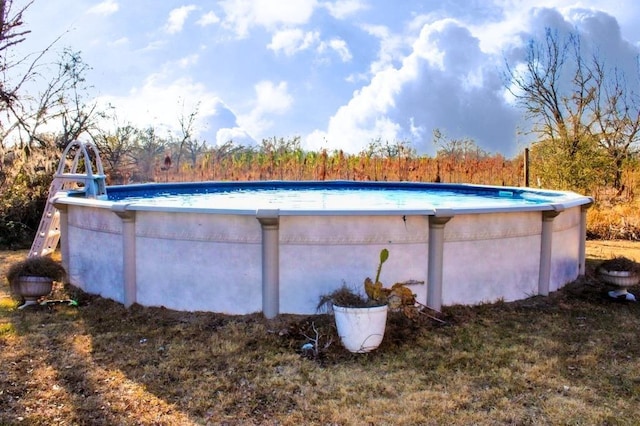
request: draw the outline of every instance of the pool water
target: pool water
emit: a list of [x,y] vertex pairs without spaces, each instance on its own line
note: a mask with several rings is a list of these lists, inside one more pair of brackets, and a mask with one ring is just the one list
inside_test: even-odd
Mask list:
[[114,198],[119,201],[132,202],[141,207],[147,206],[217,208],[245,210],[250,209],[319,210],[336,210],[345,209],[363,211],[370,210],[407,209],[454,208],[490,208],[534,206],[546,203],[562,201],[562,197],[555,194],[543,194],[510,190],[486,192],[474,192],[451,189],[411,189],[339,188],[335,189],[319,188],[243,188],[231,190],[220,190],[191,193],[182,193],[178,191],[138,192],[131,195],[123,193]]

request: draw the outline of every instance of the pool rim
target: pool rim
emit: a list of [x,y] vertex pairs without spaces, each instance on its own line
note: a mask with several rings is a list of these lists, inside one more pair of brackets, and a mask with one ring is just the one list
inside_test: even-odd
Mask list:
[[[136,201],[85,198],[82,191],[62,191],[55,196],[55,203],[110,208],[115,211],[140,211],[185,212],[209,214],[260,215],[266,212],[283,216],[348,215],[413,215],[442,216],[446,215],[495,213],[517,211],[537,212],[552,211],[560,212],[573,207],[593,204],[593,198],[570,191],[565,191],[524,187],[455,183],[442,183],[395,181],[348,181],[344,180],[312,181],[267,180],[265,181],[219,181],[148,183],[107,186],[107,195],[136,191],[140,192],[159,191],[174,189],[186,194],[198,189],[209,187],[223,188],[264,189],[357,189],[440,190],[446,190],[477,195],[487,194],[492,195],[509,192],[517,196],[528,193],[551,198],[549,202],[524,205],[479,207],[461,206],[450,206],[444,207],[426,206],[422,209],[409,208],[377,209],[356,208],[352,207],[324,209],[282,208],[253,208],[243,209],[219,207],[171,206],[163,205],[144,205]],[[558,196],[557,201],[551,199]]]

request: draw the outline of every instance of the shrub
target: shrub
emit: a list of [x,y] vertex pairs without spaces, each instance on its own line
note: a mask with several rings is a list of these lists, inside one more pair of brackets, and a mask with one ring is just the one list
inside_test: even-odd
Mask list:
[[7,181],[0,189],[0,249],[20,249],[29,247],[37,231],[43,210],[47,200],[49,187],[53,178],[53,174],[39,172],[29,173],[22,167],[11,181]]

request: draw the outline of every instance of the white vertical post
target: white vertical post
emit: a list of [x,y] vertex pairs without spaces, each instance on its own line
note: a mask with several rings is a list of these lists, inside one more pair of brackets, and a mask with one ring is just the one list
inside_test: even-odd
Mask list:
[[258,210],[256,216],[262,227],[262,276],[263,314],[268,319],[275,318],[279,313],[279,210],[275,209],[268,209],[266,210]]
[[122,220],[123,227],[122,232],[123,256],[123,282],[124,298],[123,303],[127,308],[133,305],[137,300],[136,253],[135,216],[135,211],[127,210],[128,205],[113,204],[112,211],[118,215]]
[[428,278],[427,285],[427,306],[436,311],[440,311],[442,306],[443,266],[444,257],[443,253],[444,249],[444,229],[447,222],[453,217],[453,213],[447,210],[446,212],[437,211],[434,216],[429,216]]
[[540,260],[539,270],[538,295],[548,296],[549,292],[551,270],[552,250],[553,228],[553,221],[555,217],[559,215],[563,208],[560,206],[554,206],[554,210],[546,211],[542,211],[542,224],[541,237]]
[[[54,202],[54,207],[58,210],[59,214],[60,249],[61,255],[61,263],[64,268],[69,275],[69,252],[68,229],[68,205]],[[71,278],[68,274],[67,279]]]
[[579,251],[579,276],[584,276],[586,272],[586,243],[587,221],[587,211],[593,204],[593,199],[587,204],[581,206],[580,230]]

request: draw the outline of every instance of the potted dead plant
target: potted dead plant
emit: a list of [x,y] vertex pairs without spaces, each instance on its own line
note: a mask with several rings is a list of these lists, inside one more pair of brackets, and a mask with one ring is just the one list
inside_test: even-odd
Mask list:
[[640,263],[623,256],[618,256],[605,260],[599,265],[598,274],[603,281],[619,288],[608,292],[609,296],[616,299],[622,299],[632,301],[636,301],[635,296],[627,291],[627,288],[636,285],[640,282]]
[[54,281],[61,281],[66,277],[66,272],[63,266],[58,262],[48,256],[31,256],[10,266],[6,274],[6,278],[10,285],[12,293],[16,296],[22,298],[25,302],[18,308],[21,309],[27,306],[36,304],[39,298],[45,296],[51,292]]
[[[401,310],[408,316],[412,316],[416,312],[417,306],[415,296],[405,283],[397,283],[390,287],[385,287],[380,281],[380,277],[382,266],[389,256],[389,251],[385,248],[380,253],[380,259],[374,280],[368,277],[364,281],[365,296],[345,284],[331,293],[321,296],[318,306],[318,310],[333,311],[338,333],[344,347],[351,352],[360,353],[368,352],[377,348],[383,340],[388,310]],[[411,284],[417,284],[417,281],[410,281]]]

